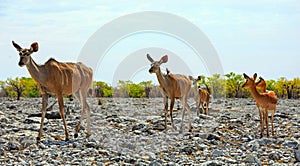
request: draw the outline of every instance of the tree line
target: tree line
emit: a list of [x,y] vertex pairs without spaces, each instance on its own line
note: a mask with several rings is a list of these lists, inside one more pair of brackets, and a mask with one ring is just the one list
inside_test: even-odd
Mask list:
[[[89,96],[100,97],[130,97],[134,98],[155,97],[161,97],[159,85],[155,85],[152,81],[144,81],[139,83],[135,83],[129,80],[120,80],[116,87],[112,87],[112,86],[104,82],[100,81],[94,81],[92,89],[89,92]],[[219,74],[215,74],[211,77],[201,76],[202,79],[198,82],[199,87],[207,89],[214,98],[226,97],[229,98],[246,98],[251,97],[249,90],[242,89],[242,86],[245,81],[242,74],[238,74],[231,72],[223,76]],[[40,95],[37,84],[35,82],[32,78],[20,77],[22,78],[17,77],[15,78],[9,78],[4,81],[0,81],[0,97],[16,97],[18,100],[22,97],[40,97]],[[289,80],[284,77],[280,77],[279,79],[275,80],[266,80],[267,85],[267,89],[275,92],[279,98],[296,99],[300,98],[300,78],[296,78]],[[193,95],[193,91],[191,91],[191,96]]]

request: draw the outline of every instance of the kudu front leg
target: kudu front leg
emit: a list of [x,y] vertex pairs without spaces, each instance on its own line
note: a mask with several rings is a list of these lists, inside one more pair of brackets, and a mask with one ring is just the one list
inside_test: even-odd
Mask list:
[[190,132],[192,131],[191,118],[190,114],[191,112],[190,108],[187,102],[187,98],[185,95],[181,100],[182,105],[183,104],[182,119],[181,126],[181,130],[183,129],[183,125],[185,113],[185,110],[187,110],[189,122],[189,132]]
[[259,112],[260,122],[260,138],[264,137],[263,136],[264,126],[263,119],[264,119],[262,110],[259,108]]
[[268,119],[269,119],[268,116],[268,112],[266,109],[264,115],[265,113],[265,121],[264,119],[265,122],[267,134],[267,137],[269,137],[269,129],[268,122],[269,124]]
[[168,98],[166,97],[164,97],[164,107],[165,105],[164,109],[165,123],[164,125],[166,126],[164,126],[166,130],[167,126],[167,119],[168,105]]
[[42,111],[41,118],[40,127],[37,139],[38,143],[41,139],[43,130],[43,125],[46,112],[46,110],[48,103],[48,95],[46,94],[42,94]]

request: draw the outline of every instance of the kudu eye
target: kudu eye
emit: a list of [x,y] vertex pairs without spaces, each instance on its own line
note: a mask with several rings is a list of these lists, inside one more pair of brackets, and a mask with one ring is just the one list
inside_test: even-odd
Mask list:
[[19,53],[20,56],[22,56],[22,53]]

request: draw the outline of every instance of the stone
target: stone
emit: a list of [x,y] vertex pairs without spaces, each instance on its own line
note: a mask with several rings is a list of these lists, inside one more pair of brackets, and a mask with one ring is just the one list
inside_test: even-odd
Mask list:
[[[298,116],[300,112],[300,101],[281,99],[275,112],[288,117],[284,118],[277,116],[275,120],[275,136],[259,138],[260,133],[258,112],[254,101],[250,99],[220,99],[223,105],[213,105],[208,117],[202,114],[200,118],[196,116],[196,111],[191,112],[193,131],[187,132],[188,119],[185,115],[183,130],[172,130],[169,115],[167,119],[167,129],[164,128],[164,116],[162,99],[148,98],[150,99],[114,98],[105,99],[105,105],[97,106],[97,99],[89,97],[88,101],[91,111],[91,122],[92,136],[85,138],[84,129],[86,125],[85,117],[78,138],[73,138],[74,130],[79,121],[81,109],[74,101],[65,102],[66,107],[70,109],[66,121],[71,141],[64,141],[64,128],[60,119],[45,119],[44,133],[41,142],[37,144],[36,139],[39,127],[40,117],[28,117],[37,113],[41,113],[41,99],[29,99],[25,98],[17,102],[0,98],[0,163],[4,165],[46,165],[70,165],[74,164],[83,165],[198,165],[262,165],[267,164],[274,165],[278,164],[293,165],[299,165],[299,121]],[[174,111],[174,125],[179,128],[181,121],[181,111]],[[53,110],[46,113],[58,112],[58,105],[54,105]],[[6,105],[15,105],[17,109],[7,109]],[[230,110],[225,106],[232,106]],[[49,98],[50,103],[53,98]],[[297,105],[291,107],[288,105]]]
[[208,140],[215,140],[219,141],[221,138],[221,137],[215,134],[209,133],[207,137]]
[[245,159],[244,160],[245,162],[250,163],[255,163],[261,165],[261,162],[260,161],[255,154],[247,154]]
[[294,155],[296,160],[296,162],[300,162],[300,147],[299,149],[300,145],[297,150],[296,148],[294,151]]
[[278,153],[274,152],[273,152],[269,154],[268,158],[271,160],[272,160],[276,161],[280,159],[280,157]]
[[222,156],[223,154],[223,150],[215,149],[214,149],[212,153],[212,156],[219,157],[217,156]]

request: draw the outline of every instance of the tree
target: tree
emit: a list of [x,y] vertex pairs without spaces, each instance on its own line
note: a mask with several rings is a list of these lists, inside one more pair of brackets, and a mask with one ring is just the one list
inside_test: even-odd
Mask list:
[[222,78],[220,74],[214,74],[213,76],[208,78],[208,86],[210,87],[211,91],[212,94],[214,98],[216,98],[225,97],[226,85],[226,80],[223,78]]
[[153,86],[153,85],[152,81],[143,81],[139,83],[143,88],[144,86],[145,97],[149,98],[150,97],[150,93],[151,89]]
[[28,78],[22,77],[21,79],[24,83],[24,88],[23,97],[39,97],[40,95],[39,89],[36,83],[32,78]]
[[137,98],[141,98],[146,96],[145,89],[142,85],[138,84],[135,84],[133,83],[129,85],[129,89],[128,89],[129,91],[128,92],[130,97]]
[[232,72],[228,73],[230,74],[225,74],[226,78],[227,78],[226,81],[226,96],[229,97],[234,97],[239,98],[237,97],[242,97],[243,95],[242,85],[244,81],[243,76],[240,74],[236,74]]
[[278,79],[275,86],[276,88],[276,90],[275,91],[278,96],[278,97],[285,98],[286,98],[287,94],[286,86],[288,81],[287,80],[285,77],[282,77]]
[[7,92],[9,97],[17,97],[17,100],[20,100],[20,96],[21,97],[25,87],[25,81],[17,77],[14,79],[8,78],[6,82],[7,86],[6,88],[5,86],[5,91]]
[[129,92],[130,84],[133,84],[133,82],[129,80],[125,81],[123,80],[119,80],[117,85],[117,89],[119,93],[120,98],[121,97],[130,97]]
[[95,89],[95,96],[98,97],[112,97],[113,93],[113,89],[111,85],[110,87],[107,83],[100,81],[96,81],[98,82],[94,82],[93,85]]

